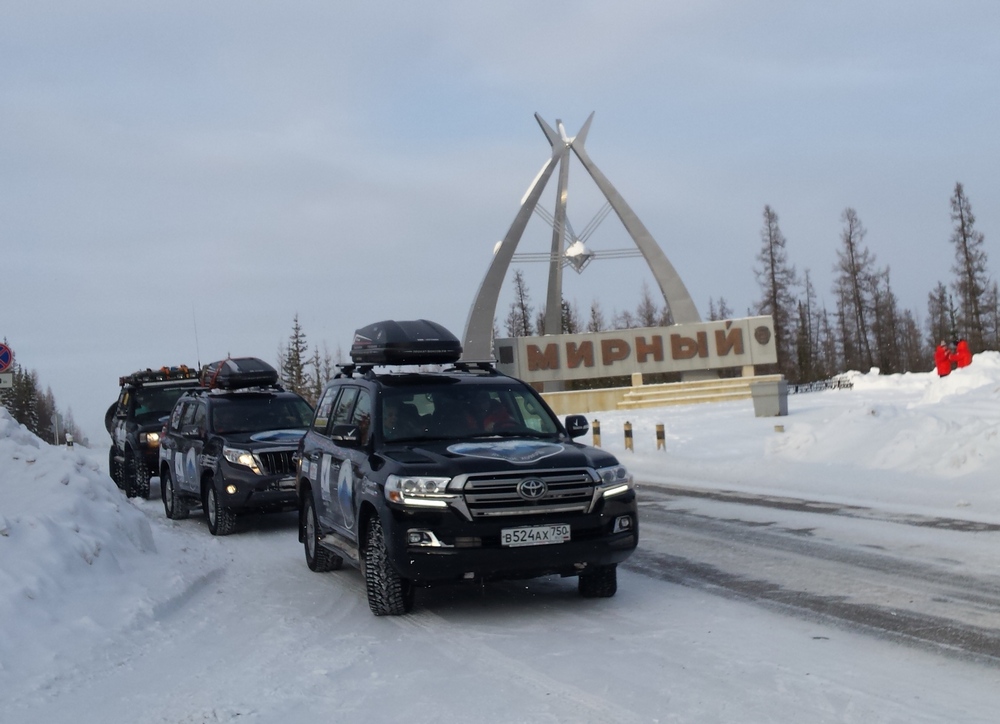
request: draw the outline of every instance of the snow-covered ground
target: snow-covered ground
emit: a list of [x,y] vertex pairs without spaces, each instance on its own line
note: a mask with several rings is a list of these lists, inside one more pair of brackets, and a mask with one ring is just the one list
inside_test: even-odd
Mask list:
[[[428,592],[413,615],[388,620],[370,616],[357,572],[317,575],[306,569],[292,516],[263,517],[249,530],[221,540],[209,536],[201,519],[166,521],[159,500],[126,500],[106,474],[106,449],[51,447],[21,428],[0,407],[0,722],[138,722],[491,721],[830,721],[995,721],[1000,707],[1000,676],[996,669],[839,631],[623,571],[618,595],[609,602],[577,600],[574,586],[559,579],[495,586],[485,598],[472,591]],[[791,395],[787,418],[754,418],[750,401],[599,414],[605,447],[619,455],[641,482],[768,494],[861,506],[895,514],[915,514],[1000,524],[1000,353],[982,353],[969,367],[941,380],[931,373],[894,376],[852,374],[853,389]],[[949,555],[996,574],[999,533],[956,534]],[[624,421],[634,425],[634,452],[624,450]],[[666,426],[666,450],[656,449],[655,424]]]

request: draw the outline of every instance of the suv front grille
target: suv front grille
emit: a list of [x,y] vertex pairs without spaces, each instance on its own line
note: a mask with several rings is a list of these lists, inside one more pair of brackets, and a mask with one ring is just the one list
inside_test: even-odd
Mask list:
[[289,475],[294,473],[293,450],[272,450],[255,453],[260,464],[262,473],[266,475]]
[[[472,518],[477,519],[559,513],[582,514],[589,511],[593,500],[595,483],[586,469],[569,469],[565,470],[523,471],[507,473],[470,475],[463,486],[465,504]],[[536,500],[527,500],[518,493],[518,483],[529,478],[543,480],[547,487],[545,494]]]

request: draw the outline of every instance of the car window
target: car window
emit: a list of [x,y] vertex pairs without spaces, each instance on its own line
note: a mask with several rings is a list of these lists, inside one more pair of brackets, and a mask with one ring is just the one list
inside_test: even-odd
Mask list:
[[185,410],[190,403],[188,402],[181,402],[175,406],[172,412],[169,425],[171,430],[179,430],[182,416]]
[[186,405],[180,421],[180,426],[182,427],[193,424],[195,413],[199,405],[196,400],[191,400]]
[[328,425],[331,412],[339,388],[331,387],[324,392],[316,407],[316,411],[312,425],[312,429],[319,434],[324,434]]
[[535,433],[545,435],[556,434],[558,428],[555,420],[530,392],[519,387],[467,385],[443,385],[429,390],[425,387],[418,390],[394,389],[383,396],[382,433],[387,441],[404,440],[410,438],[433,437],[458,439],[479,436],[499,436]]
[[287,397],[248,395],[235,395],[224,402],[220,401],[214,405],[211,413],[212,429],[218,434],[229,434],[259,432],[286,429],[303,429],[308,427],[313,414],[312,409],[303,399],[296,397]]
[[136,419],[141,423],[155,421],[170,413],[176,402],[186,390],[182,387],[165,388],[145,387],[135,391],[134,395],[135,405],[134,414]]
[[204,404],[197,402],[191,405],[194,409],[193,419],[191,424],[195,425],[200,430],[205,430],[206,426],[207,412]]
[[359,441],[361,445],[367,445],[371,430],[372,404],[371,397],[367,390],[362,390],[359,394],[351,419],[351,423],[357,425],[359,432]]
[[353,387],[344,387],[337,402],[333,416],[332,425],[345,424],[349,424],[351,420],[351,414],[353,410],[354,404],[359,392],[359,388]]

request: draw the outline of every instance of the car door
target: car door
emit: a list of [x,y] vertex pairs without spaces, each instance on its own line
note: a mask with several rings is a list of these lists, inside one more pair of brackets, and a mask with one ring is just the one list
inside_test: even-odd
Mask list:
[[176,442],[173,467],[175,482],[179,489],[189,493],[200,495],[200,461],[207,433],[207,411],[204,402],[199,399],[186,402],[179,419],[179,428],[173,436]]
[[130,388],[124,388],[121,392],[114,416],[113,431],[112,435],[118,454],[123,454],[125,450],[127,437],[127,428],[128,410],[133,396]]
[[342,528],[338,490],[340,467],[343,456],[339,454],[330,433],[336,426],[349,424],[360,389],[355,386],[343,386],[338,389],[326,427],[321,431],[310,431],[310,448],[307,453],[311,473],[310,478],[316,492],[314,496],[318,516],[323,527],[328,528],[336,526]]
[[337,510],[333,513],[334,525],[339,527],[348,537],[353,537],[358,505],[360,499],[359,488],[366,475],[365,465],[368,458],[369,441],[373,432],[373,400],[369,390],[361,389],[357,395],[348,425],[355,430],[353,442],[347,443],[339,440],[335,435],[331,437],[332,444],[331,453],[332,457],[331,470],[337,464]]
[[328,432],[330,422],[341,388],[333,385],[325,390],[317,403],[312,423],[304,436],[301,444],[302,468],[302,476],[308,480],[315,509],[321,522],[328,521],[322,488],[323,482],[322,463],[325,452],[329,456],[330,442]]

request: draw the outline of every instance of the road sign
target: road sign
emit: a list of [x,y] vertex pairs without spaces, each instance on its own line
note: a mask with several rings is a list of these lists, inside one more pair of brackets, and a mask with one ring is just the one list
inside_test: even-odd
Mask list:
[[13,352],[7,344],[0,343],[0,373],[6,372],[11,367],[14,359]]
[[13,373],[0,373],[0,389],[11,389],[13,386]]

